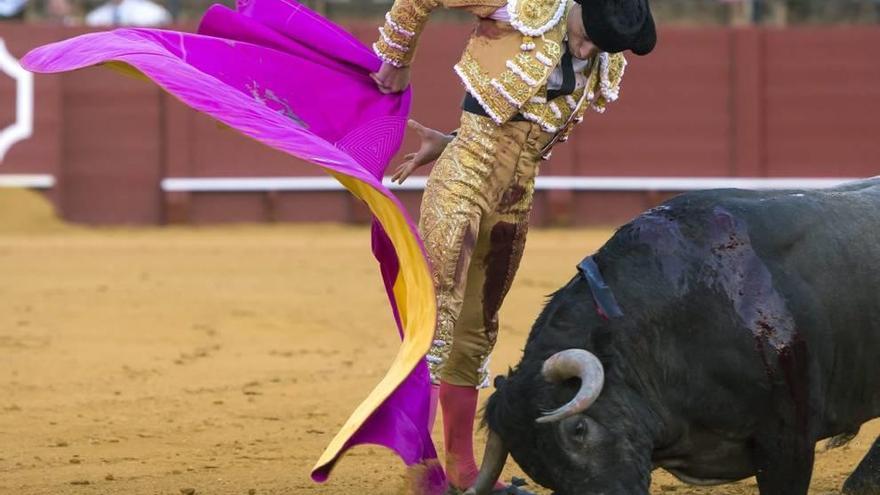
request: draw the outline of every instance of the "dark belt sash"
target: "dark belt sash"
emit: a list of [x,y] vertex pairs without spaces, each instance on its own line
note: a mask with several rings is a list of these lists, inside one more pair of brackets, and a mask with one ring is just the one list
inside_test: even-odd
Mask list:
[[[464,100],[462,105],[462,109],[467,112],[485,117],[490,118],[488,114],[480,104],[478,100],[469,92],[466,92]],[[519,112],[510,119],[510,121],[528,121]]]
[[[556,132],[554,136],[540,151],[540,155],[545,160],[550,159],[552,148],[561,141],[564,141],[563,136],[567,134],[571,126],[577,123],[577,112],[573,112],[567,122]],[[466,112],[482,116],[487,118],[491,118],[478,101],[471,93],[467,91],[461,108]],[[517,122],[527,122],[530,120],[525,118],[522,114],[518,113],[509,120]],[[587,94],[586,90],[579,103],[578,101],[578,109],[583,104]]]

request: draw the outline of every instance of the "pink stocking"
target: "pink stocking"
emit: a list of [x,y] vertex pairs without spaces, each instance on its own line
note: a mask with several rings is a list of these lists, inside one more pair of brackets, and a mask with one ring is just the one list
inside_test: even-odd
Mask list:
[[447,476],[450,484],[458,488],[468,488],[473,484],[479,471],[474,460],[473,441],[473,431],[478,399],[478,390],[471,386],[455,386],[442,381],[439,390],[439,400],[443,413],[444,435],[446,455],[446,466]]

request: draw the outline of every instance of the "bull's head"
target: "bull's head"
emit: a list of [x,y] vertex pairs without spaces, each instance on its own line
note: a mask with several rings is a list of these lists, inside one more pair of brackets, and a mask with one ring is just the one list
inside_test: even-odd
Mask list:
[[[608,377],[615,381],[607,384],[605,369],[595,354],[583,349],[568,349],[556,353],[544,360],[539,371],[525,362],[505,380],[495,382],[498,389],[490,401],[486,415],[490,433],[482,468],[477,482],[470,493],[478,495],[489,493],[499,476],[509,454],[537,482],[556,491],[560,495],[629,495],[648,494],[651,466],[651,434],[644,424],[644,411],[639,398],[614,376]],[[563,406],[553,409],[546,405],[554,406],[565,401]]]

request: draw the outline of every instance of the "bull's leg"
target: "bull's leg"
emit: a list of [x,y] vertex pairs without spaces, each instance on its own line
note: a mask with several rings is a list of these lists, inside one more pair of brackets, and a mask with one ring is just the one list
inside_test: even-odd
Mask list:
[[759,490],[762,495],[807,495],[812,475],[815,447],[815,441],[804,438],[804,434],[793,431],[787,428],[774,428],[770,431],[762,433],[757,443],[754,453],[754,459]]
[[842,492],[846,495],[880,495],[880,437],[878,437],[866,455],[856,469],[846,481],[843,486]]

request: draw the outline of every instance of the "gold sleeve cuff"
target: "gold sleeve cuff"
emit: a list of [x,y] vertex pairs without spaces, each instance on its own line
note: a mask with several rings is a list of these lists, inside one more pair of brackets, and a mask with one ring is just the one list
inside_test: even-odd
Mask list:
[[379,30],[379,37],[373,47],[376,54],[384,61],[399,68],[410,65],[413,59],[418,39],[430,14],[439,4],[439,0],[397,0],[385,18],[386,22]]

